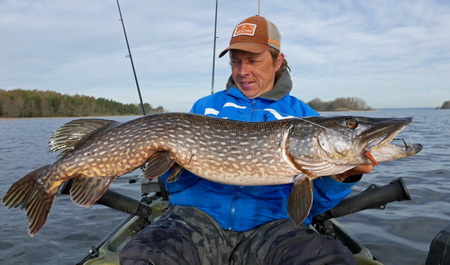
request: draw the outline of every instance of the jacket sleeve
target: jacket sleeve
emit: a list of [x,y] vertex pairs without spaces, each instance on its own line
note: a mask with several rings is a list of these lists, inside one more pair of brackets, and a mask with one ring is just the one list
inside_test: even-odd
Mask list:
[[302,222],[306,225],[310,225],[312,221],[312,217],[324,212],[335,207],[346,197],[351,193],[351,188],[359,181],[360,177],[353,182],[349,183],[343,182],[339,182],[330,177],[322,177],[314,180],[313,183],[313,204],[309,216]]

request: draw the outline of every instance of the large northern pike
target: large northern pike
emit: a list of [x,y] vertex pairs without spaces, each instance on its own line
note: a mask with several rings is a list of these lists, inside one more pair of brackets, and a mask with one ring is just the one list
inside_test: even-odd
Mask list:
[[376,163],[414,155],[423,148],[420,144],[397,146],[390,143],[396,134],[411,122],[412,118],[321,117],[295,118],[266,122],[242,122],[185,113],[162,113],[143,117],[123,123],[100,119],[81,119],[72,121],[59,128],[50,139],[49,144],[52,151],[63,150],[56,162],[33,171],[12,185],[3,198],[3,202],[8,208],[15,207],[25,208],[29,224],[29,234],[34,235],[42,228],[46,221],[56,193],[61,184],[70,179],[75,178],[70,193],[72,199],[77,205],[88,206],[94,204],[109,187],[115,178],[130,172],[146,164],[145,177],[150,178],[158,177],[173,167],[171,177],[173,181],[182,168],[211,181],[236,185],[269,185],[295,183],[289,199],[289,214],[296,223],[300,223],[308,215],[312,200],[311,178],[340,174],[358,165],[371,162]]

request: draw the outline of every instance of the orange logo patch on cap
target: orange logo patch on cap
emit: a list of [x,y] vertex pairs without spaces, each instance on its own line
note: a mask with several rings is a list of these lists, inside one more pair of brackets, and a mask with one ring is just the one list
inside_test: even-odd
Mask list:
[[255,33],[257,25],[255,24],[247,23],[243,23],[239,25],[238,25],[235,30],[233,34],[233,37],[244,35],[253,36]]

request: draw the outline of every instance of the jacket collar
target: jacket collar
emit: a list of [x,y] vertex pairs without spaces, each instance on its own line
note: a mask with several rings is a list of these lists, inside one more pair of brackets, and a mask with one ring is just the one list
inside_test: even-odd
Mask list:
[[[289,94],[289,93],[292,89],[292,81],[289,73],[286,69],[281,76],[276,82],[273,89],[259,96],[259,98],[262,98],[275,101],[279,101],[280,100],[284,97]],[[234,82],[231,76],[230,76],[227,83],[226,88],[227,93],[229,92],[230,88],[235,87],[236,87]]]

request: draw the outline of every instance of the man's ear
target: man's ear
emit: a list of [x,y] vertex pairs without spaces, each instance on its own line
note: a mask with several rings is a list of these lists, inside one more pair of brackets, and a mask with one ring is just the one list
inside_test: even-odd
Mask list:
[[277,72],[281,67],[282,64],[284,60],[284,54],[280,52],[277,57],[275,61],[275,66]]

